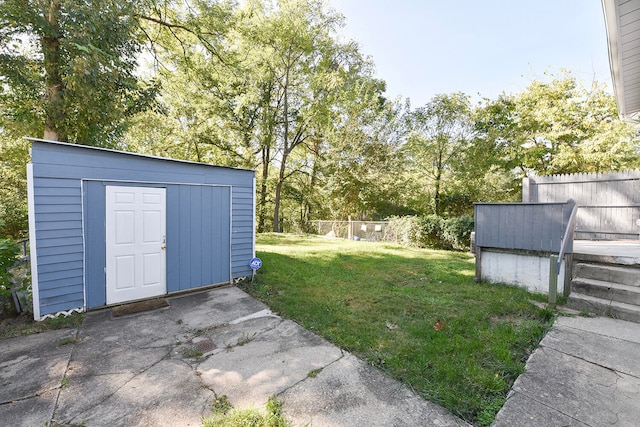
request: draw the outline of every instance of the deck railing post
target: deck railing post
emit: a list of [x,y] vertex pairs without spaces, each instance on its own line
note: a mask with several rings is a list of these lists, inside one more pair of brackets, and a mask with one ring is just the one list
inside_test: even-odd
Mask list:
[[481,247],[476,246],[475,249],[475,268],[476,266],[475,273],[476,271],[475,277],[475,281],[479,283],[482,279],[482,271],[481,267],[482,261],[482,252]]
[[557,255],[550,255],[549,279],[549,283],[548,300],[550,306],[555,307],[557,302],[557,291],[558,271],[557,267],[558,257]]

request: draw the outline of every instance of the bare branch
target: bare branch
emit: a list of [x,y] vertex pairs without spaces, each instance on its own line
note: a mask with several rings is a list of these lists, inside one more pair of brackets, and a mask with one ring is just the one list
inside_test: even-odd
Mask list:
[[182,40],[179,38],[174,30],[181,30],[194,36],[202,43],[206,50],[213,54],[223,65],[228,65],[226,61],[214,46],[207,40],[206,35],[214,35],[213,33],[207,32],[200,32],[181,24],[171,23],[161,19],[149,16],[137,14],[136,17],[162,26],[168,28],[176,39],[182,44]]

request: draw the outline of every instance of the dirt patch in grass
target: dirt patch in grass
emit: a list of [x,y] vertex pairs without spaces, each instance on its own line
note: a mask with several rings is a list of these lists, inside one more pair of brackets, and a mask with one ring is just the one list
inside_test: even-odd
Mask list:
[[112,308],[112,313],[113,317],[118,317],[154,310],[161,308],[168,307],[169,304],[165,298],[155,298],[153,299],[126,304],[118,306]]
[[504,315],[502,316],[489,316],[489,320],[493,326],[497,325],[501,323],[506,323],[512,326],[517,326],[521,324],[523,320],[523,318],[517,315]]

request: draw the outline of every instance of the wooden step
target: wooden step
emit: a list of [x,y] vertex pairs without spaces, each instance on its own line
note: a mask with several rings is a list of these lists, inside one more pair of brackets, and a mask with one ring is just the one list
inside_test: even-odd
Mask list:
[[569,297],[567,303],[570,308],[586,311],[596,315],[610,317],[640,323],[640,306],[614,301],[609,301],[575,292],[572,292]]
[[608,282],[605,281],[581,278],[575,278],[571,284],[571,291],[590,296],[599,298],[608,301],[615,301],[640,306],[640,287]]

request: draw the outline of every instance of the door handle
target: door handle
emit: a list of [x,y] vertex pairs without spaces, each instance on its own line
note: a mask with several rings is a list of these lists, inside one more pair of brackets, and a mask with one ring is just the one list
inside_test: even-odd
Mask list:
[[167,249],[166,248],[166,245],[162,245],[161,248],[163,250]]

